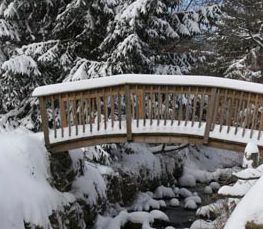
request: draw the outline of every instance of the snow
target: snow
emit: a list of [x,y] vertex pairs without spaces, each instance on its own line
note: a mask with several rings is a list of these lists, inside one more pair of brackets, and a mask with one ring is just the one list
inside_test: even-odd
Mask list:
[[175,207],[180,205],[178,204],[180,204],[178,199],[174,198],[170,200],[169,205]]
[[191,209],[196,209],[197,208],[197,204],[196,203],[193,199],[189,199],[189,201],[188,199],[184,206],[184,208]]
[[191,229],[213,229],[215,228],[215,224],[212,222],[207,222],[201,219],[194,221],[190,228]]
[[160,199],[165,198],[173,198],[175,197],[175,193],[174,193],[172,188],[161,186],[160,186],[155,190],[154,194],[154,198]]
[[263,224],[263,214],[262,216],[263,208],[262,202],[263,196],[263,177],[261,177],[248,192],[242,199],[238,204],[233,212],[230,217],[225,227],[225,229],[245,229],[245,226],[246,222],[250,221],[254,221],[256,223]]
[[85,161],[84,170],[84,175],[76,178],[72,184],[72,193],[77,197],[82,199],[86,199],[88,204],[91,205],[95,205],[97,204],[99,199],[106,199],[106,185],[105,181],[102,176],[101,171],[101,170],[96,167],[96,165],[86,162]]
[[62,83],[50,85],[42,86],[35,89],[32,95],[35,96],[40,96],[49,95],[67,92],[79,91],[105,87],[129,84],[135,84],[137,83],[147,85],[185,85],[204,86],[213,87],[215,86],[225,88],[245,91],[262,94],[263,89],[263,85],[261,84],[254,83],[236,80],[216,77],[202,76],[197,76],[183,75],[185,76],[177,75],[161,75],[131,74],[126,74],[124,75],[118,75],[107,77],[78,81]]
[[211,187],[213,191],[215,191],[219,190],[221,186],[220,185],[218,182],[211,182],[209,186]]
[[253,154],[257,154],[258,156],[258,161],[259,159],[259,150],[257,144],[257,142],[253,141],[249,141],[246,146],[243,160],[243,168],[252,168],[253,166],[253,162],[252,158],[251,158]]
[[185,198],[192,196],[191,190],[190,192],[189,190],[185,188],[181,188],[178,193],[179,195]]
[[214,193],[213,192],[213,191],[211,187],[210,186],[206,186],[204,190],[204,193],[209,195]]
[[243,197],[255,183],[257,181],[255,180],[239,180],[232,186],[224,186],[219,189],[218,194],[226,196],[239,197]]
[[236,173],[233,173],[233,176],[238,177],[236,178],[246,180],[251,179],[257,179],[261,177],[262,173],[262,171],[260,171],[257,169],[252,168],[248,168],[246,169]]
[[48,182],[49,176],[49,165],[47,157],[48,154],[42,142],[34,135],[17,134],[13,133],[0,133],[0,143],[1,147],[0,152],[0,194],[0,220],[2,229],[8,229],[12,228],[17,229],[24,229],[24,221],[43,227],[47,228],[50,226],[49,217],[54,210],[60,210],[64,206],[75,200],[74,195],[67,193],[62,193],[51,187]]
[[188,197],[184,200],[185,202],[185,203],[189,201],[190,200],[196,201],[194,202],[197,204],[201,204],[201,198],[199,196],[195,195],[194,196]]
[[185,187],[195,187],[196,185],[196,180],[194,176],[190,175],[188,175],[184,174],[179,180],[179,185]]
[[148,211],[151,209],[149,208],[155,209],[159,209],[166,206],[165,202],[161,200],[156,200],[151,197],[148,193],[138,193],[131,207],[133,211],[144,211],[142,210]]

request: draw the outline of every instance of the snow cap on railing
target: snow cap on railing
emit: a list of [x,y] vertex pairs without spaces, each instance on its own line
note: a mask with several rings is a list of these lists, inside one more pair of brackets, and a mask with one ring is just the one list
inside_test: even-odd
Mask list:
[[98,78],[78,81],[61,83],[49,85],[38,87],[33,92],[32,96],[37,97],[70,92],[74,92],[81,91],[98,88],[122,85],[126,84],[157,85],[172,85],[193,86],[197,86],[214,87],[230,89],[250,92],[263,94],[263,84],[261,84],[243,81],[217,77],[189,75],[157,75],[135,74],[126,74],[122,75],[118,75],[107,77]]

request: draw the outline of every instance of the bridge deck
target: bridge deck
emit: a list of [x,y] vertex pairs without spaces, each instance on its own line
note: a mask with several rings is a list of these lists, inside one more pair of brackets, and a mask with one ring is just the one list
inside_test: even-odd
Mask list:
[[[242,151],[247,143],[252,140],[256,142],[263,149],[262,133],[263,125],[263,114],[262,110],[263,100],[263,85],[233,80],[210,77],[186,76],[166,76],[122,75],[105,78],[40,87],[35,90],[33,95],[39,97],[44,134],[47,147],[53,152],[58,152],[90,145],[109,143],[116,143],[128,141],[155,143],[187,143],[204,144],[219,148]],[[52,126],[52,131],[47,126]]]

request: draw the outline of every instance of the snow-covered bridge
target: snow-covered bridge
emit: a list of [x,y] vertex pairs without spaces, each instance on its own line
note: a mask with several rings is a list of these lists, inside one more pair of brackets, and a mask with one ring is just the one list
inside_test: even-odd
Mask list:
[[[66,150],[99,144],[112,143],[119,143],[129,141],[151,143],[186,143],[203,144],[214,147],[238,151],[243,151],[246,144],[253,139],[263,150],[263,85],[259,84],[222,78],[199,76],[175,76],[153,75],[119,75],[109,77],[72,82],[44,86],[36,88],[32,95],[39,98],[46,147],[52,152],[61,152]],[[49,120],[53,120],[52,130],[48,128],[51,124]]]

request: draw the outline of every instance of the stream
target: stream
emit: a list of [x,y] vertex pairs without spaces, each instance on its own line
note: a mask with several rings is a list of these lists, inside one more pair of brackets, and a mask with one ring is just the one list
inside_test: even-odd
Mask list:
[[[170,225],[177,228],[189,228],[194,221],[198,219],[199,219],[196,215],[196,210],[198,209],[193,210],[185,209],[184,206],[184,199],[180,199],[180,206],[176,207],[168,206],[164,209],[161,210],[165,213],[166,213],[170,220],[169,226]],[[198,206],[198,207],[207,205],[216,202],[217,198],[211,195],[208,195],[204,194],[204,188],[209,184],[199,183],[193,188],[187,188],[192,192],[197,192],[199,197],[201,197],[202,201],[201,205]]]

